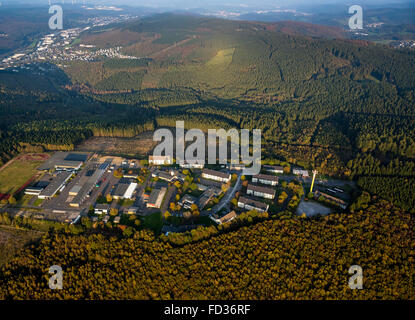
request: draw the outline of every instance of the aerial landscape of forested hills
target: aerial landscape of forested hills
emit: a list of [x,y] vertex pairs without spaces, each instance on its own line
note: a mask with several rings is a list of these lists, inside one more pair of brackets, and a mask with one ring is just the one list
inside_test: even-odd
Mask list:
[[[0,280],[0,298],[95,298],[186,299],[190,298],[255,299],[414,298],[413,273],[414,254],[415,164],[415,50],[406,48],[398,49],[369,41],[348,39],[338,27],[318,26],[307,23],[236,21],[201,16],[165,13],[87,30],[70,46],[84,50],[105,50],[117,47],[128,59],[104,57],[92,60],[50,61],[34,65],[29,69],[0,71],[0,159],[3,164],[20,152],[40,152],[56,150],[71,150],[90,137],[134,137],[161,127],[174,127],[177,120],[183,120],[187,129],[231,128],[262,129],[262,163],[272,164],[288,163],[308,169],[316,169],[323,176],[354,181],[368,199],[357,198],[348,214],[335,214],[314,219],[281,216],[255,220],[231,230],[199,230],[179,236],[174,240],[139,231],[130,240],[87,233],[74,236],[68,226],[62,232],[45,235],[38,244],[28,247],[6,266]],[[48,291],[40,281],[49,266],[58,262],[67,268],[72,287],[57,293]],[[355,260],[364,261],[365,272],[373,276],[364,292],[351,292],[340,277]],[[237,269],[246,263],[246,269]]]
[[[15,73],[4,71],[0,73],[0,86],[2,93],[2,157],[4,161],[18,149],[21,142],[53,148],[69,149],[87,137],[95,135],[132,136],[158,126],[174,126],[176,119],[183,119],[187,127],[261,128],[263,133],[264,158],[293,159],[300,165],[317,168],[323,173],[346,177],[373,176],[379,178],[391,176],[404,176],[413,186],[415,146],[414,116],[415,54],[411,49],[396,50],[371,42],[340,39],[326,39],[288,34],[274,29],[273,24],[236,21],[186,15],[162,14],[133,21],[90,30],[82,34],[81,43],[103,49],[121,45],[124,54],[143,58],[138,60],[103,58],[94,62],[71,61],[60,67],[51,65],[49,71]],[[384,192],[388,199],[394,199],[400,188],[394,184]],[[373,185],[365,179],[365,185]]]

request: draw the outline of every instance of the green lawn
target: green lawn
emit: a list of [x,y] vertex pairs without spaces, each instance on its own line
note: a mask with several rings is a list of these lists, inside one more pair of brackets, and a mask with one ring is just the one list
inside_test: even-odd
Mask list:
[[16,160],[0,172],[0,193],[8,194],[12,194],[16,191],[23,185],[36,173],[36,168],[44,161],[30,161]]
[[44,199],[39,199],[39,198],[35,200],[33,204],[35,206],[39,206],[43,203]]
[[157,235],[161,233],[162,225],[163,225],[161,212],[157,212],[145,217],[144,218],[143,223],[143,227],[149,229],[153,230],[155,233]]

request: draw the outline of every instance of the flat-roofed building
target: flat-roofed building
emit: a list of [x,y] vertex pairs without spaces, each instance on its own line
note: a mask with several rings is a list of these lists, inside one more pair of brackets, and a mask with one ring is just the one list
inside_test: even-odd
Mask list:
[[156,171],[152,172],[152,177],[154,178],[158,178],[165,181],[170,182],[174,179],[174,175],[173,175],[169,172],[158,170],[154,170]]
[[133,195],[138,185],[137,183],[131,182],[123,196],[124,199],[132,199],[133,197]]
[[238,207],[241,208],[248,210],[255,210],[259,212],[264,212],[268,210],[269,206],[269,205],[262,202],[258,201],[245,197],[240,196],[238,200]]
[[270,173],[281,174],[285,173],[284,172],[284,168],[281,166],[264,165],[261,167],[266,171]]
[[41,191],[38,197],[41,199],[49,199],[53,197],[65,184],[70,178],[72,176],[72,172],[61,172],[55,177],[53,179],[46,188]]
[[129,184],[125,183],[118,183],[112,194],[112,197],[117,200],[121,199],[125,196],[124,195],[129,187]]
[[27,188],[26,188],[24,193],[27,195],[34,195],[39,196],[41,192],[44,188],[40,187],[29,187]]
[[190,162],[185,161],[187,160],[181,160],[179,161],[179,165],[181,168],[194,169],[203,169],[204,167],[204,163]]
[[196,203],[197,199],[194,197],[188,194],[186,194],[180,199],[181,200],[177,203],[181,206],[186,209],[190,209],[192,205]]
[[82,188],[82,186],[77,184],[78,185],[75,185],[70,189],[69,194],[71,196],[76,196]]
[[96,204],[96,205],[94,209],[94,213],[97,214],[108,214],[110,210],[110,205],[108,204]]
[[219,171],[208,169],[203,169],[202,173],[202,177],[206,179],[210,179],[213,180],[227,183],[228,182],[231,180],[231,174],[229,173]]
[[266,185],[276,186],[278,183],[278,177],[270,175],[262,174],[257,174],[259,175],[254,175],[252,178],[252,182],[257,183],[268,184]]
[[158,156],[150,155],[149,158],[149,164],[156,165],[168,165],[172,164],[172,160],[170,156]]
[[107,161],[103,163],[99,165],[99,166],[92,174],[88,179],[87,181],[78,192],[76,196],[74,196],[74,197],[70,203],[70,206],[75,207],[80,207],[80,206],[87,197],[88,195],[97,184],[99,180],[103,175],[110,164],[110,161]]
[[160,208],[161,205],[167,189],[166,188],[162,188],[160,189],[153,189],[149,197],[149,199],[146,205],[147,207],[152,208]]
[[55,169],[58,170],[79,170],[83,163],[82,161],[70,161],[62,160],[64,161],[59,161],[55,163]]
[[64,170],[68,171],[79,170],[83,163],[87,161],[90,155],[89,153],[67,152],[56,152],[53,156],[43,163],[37,170],[48,171],[53,169],[60,170]]
[[293,174],[296,175],[304,177],[309,177],[309,173],[308,170],[306,170],[298,168],[293,168]]
[[260,186],[249,184],[248,185],[247,190],[247,194],[268,199],[274,199],[275,195],[275,190],[270,188]]

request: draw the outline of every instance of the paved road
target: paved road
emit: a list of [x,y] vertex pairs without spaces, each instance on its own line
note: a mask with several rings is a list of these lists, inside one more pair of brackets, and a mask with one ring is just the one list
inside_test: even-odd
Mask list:
[[229,205],[230,201],[234,198],[235,194],[239,189],[240,191],[241,174],[239,174],[236,182],[233,188],[227,191],[227,192],[225,195],[217,205],[211,210],[212,214],[216,213],[223,209],[226,205]]
[[168,188],[164,201],[163,205],[161,208],[161,212],[164,213],[168,210],[171,198],[175,196],[177,191],[177,188],[173,185]]
[[[330,179],[320,179],[317,175],[315,183],[318,184],[328,186],[333,186],[331,187],[339,186],[337,187],[348,185],[352,187],[355,187],[355,182],[353,181],[344,180]],[[295,179],[298,179],[304,183],[310,183],[310,185],[312,181],[312,177],[307,178],[303,178],[298,176],[292,175],[278,175],[279,180],[286,181],[291,181]]]

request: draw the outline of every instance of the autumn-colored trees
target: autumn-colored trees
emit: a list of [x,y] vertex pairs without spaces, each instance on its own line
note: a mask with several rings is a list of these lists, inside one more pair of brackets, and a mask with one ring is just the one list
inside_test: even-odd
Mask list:
[[[98,234],[73,236],[62,234],[52,234],[42,239],[38,246],[30,246],[0,270],[0,298],[47,299],[67,298],[72,299],[239,299],[415,299],[414,262],[415,220],[413,216],[397,209],[384,200],[370,205],[366,209],[350,214],[334,214],[317,218],[288,218],[279,217],[261,222],[259,215],[247,213],[245,219],[259,219],[257,223],[248,227],[240,226],[236,230],[226,223],[219,227],[199,228],[183,234],[172,234],[155,239],[153,234],[143,230],[130,235],[128,229],[124,229],[125,239],[119,239]],[[48,267],[59,264],[64,270],[63,290],[56,291],[48,289]],[[363,268],[363,280],[364,290],[350,290],[348,286],[348,268],[356,264]]]

